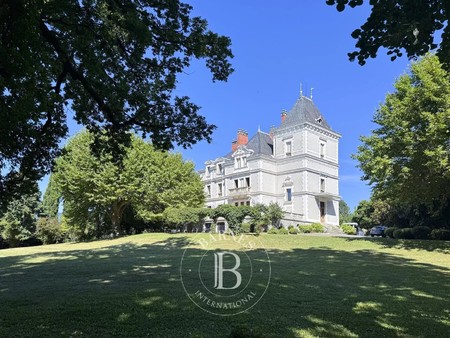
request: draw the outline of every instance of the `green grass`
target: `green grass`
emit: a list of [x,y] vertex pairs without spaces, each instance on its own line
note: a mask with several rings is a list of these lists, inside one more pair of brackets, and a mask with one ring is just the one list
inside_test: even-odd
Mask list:
[[292,235],[287,236],[271,235],[258,236],[269,252],[272,265],[272,279],[267,292],[260,302],[249,311],[238,316],[224,317],[213,316],[196,307],[185,294],[180,282],[179,270],[181,257],[185,249],[193,253],[201,249],[195,242],[200,238],[206,238],[204,234],[181,235],[145,234],[107,241],[0,250],[0,337],[20,336],[103,337],[109,336],[146,337],[228,337],[236,327],[245,327],[255,331],[257,337],[446,337],[450,331],[450,243],[431,241],[401,241],[389,239],[358,239]]

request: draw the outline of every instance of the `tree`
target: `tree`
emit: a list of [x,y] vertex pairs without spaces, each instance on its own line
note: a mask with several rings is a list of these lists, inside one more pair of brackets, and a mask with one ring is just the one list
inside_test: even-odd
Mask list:
[[203,218],[207,215],[207,211],[203,208],[181,207],[169,207],[164,210],[164,219],[166,223],[173,227],[181,227],[186,226],[189,233],[196,226],[200,224]]
[[235,206],[227,204],[223,204],[210,211],[209,217],[216,221],[220,217],[225,218],[233,232],[238,233],[240,232],[240,228],[246,216],[252,217],[254,214],[254,210],[249,206]]
[[386,96],[385,104],[381,105],[375,114],[374,120],[379,126],[370,136],[361,138],[362,144],[355,155],[364,174],[363,179],[368,180],[372,186],[375,199],[388,200],[394,205],[405,206],[414,206],[425,205],[430,215],[449,215],[450,193],[448,189],[450,183],[450,76],[441,66],[437,57],[432,55],[428,55],[419,62],[413,63],[410,68],[410,73],[402,76],[395,83],[395,92]]
[[[409,58],[413,58],[424,55],[428,52],[437,48],[437,54],[446,69],[450,69],[450,28],[448,24],[450,17],[450,2],[446,0],[420,1],[401,0],[386,0],[382,1],[370,1],[369,4],[372,8],[370,16],[362,26],[352,32],[352,37],[357,40],[356,46],[358,50],[348,54],[351,61],[358,59],[359,64],[364,65],[367,59],[376,57],[380,47],[385,47],[392,60],[403,55],[403,49]],[[365,0],[326,0],[327,5],[336,5],[337,10],[341,12],[348,6],[353,7],[364,5]],[[442,40],[439,46],[435,41],[439,34]]]
[[269,221],[271,225],[277,228],[280,226],[280,221],[283,217],[284,216],[284,212],[282,208],[280,207],[278,203],[272,203],[272,202],[267,206],[266,213],[266,217],[268,221]]
[[[109,152],[102,152],[99,156],[95,156],[91,150],[91,145],[95,140],[92,133],[84,131],[70,140],[64,150],[65,154],[57,159],[54,174],[55,182],[64,202],[64,215],[68,224],[78,230],[78,237],[83,238],[97,236],[111,229],[117,233],[122,234],[122,220],[125,210],[131,207],[141,219],[150,220],[157,215],[161,215],[167,207],[198,207],[203,205],[204,201],[203,185],[191,162],[184,162],[180,154],[172,154],[156,150],[148,143],[136,136],[132,137],[131,145],[123,150],[125,154],[123,159],[117,162]],[[104,138],[110,137],[105,134]]]
[[60,201],[60,197],[61,193],[57,190],[57,185],[54,181],[54,176],[50,175],[48,184],[45,192],[43,198],[42,204],[41,206],[43,214],[48,217],[52,218],[56,218],[58,214]]
[[9,204],[7,209],[0,219],[0,234],[8,243],[10,247],[15,247],[22,241],[29,239],[34,234],[36,226],[36,221],[39,203],[39,194],[34,194],[30,195],[24,195],[19,198],[14,200]]
[[352,221],[356,222],[359,226],[363,228],[368,229],[375,225],[372,219],[372,214],[374,210],[372,203],[370,200],[364,200],[360,201],[353,214]]
[[350,209],[346,202],[344,200],[340,200],[339,203],[339,224],[351,222],[352,216],[350,212]]
[[209,31],[205,19],[190,16],[192,7],[177,0],[165,1],[135,0],[124,1],[118,0],[53,1],[5,0],[0,3],[0,113],[0,202],[4,209],[9,200],[32,188],[34,182],[48,172],[51,162],[58,154],[58,142],[67,135],[66,110],[73,110],[75,120],[94,133],[104,129],[111,136],[103,147],[117,152],[121,145],[130,142],[128,130],[150,137],[154,146],[169,149],[173,143],[187,147],[203,139],[209,140],[214,127],[198,114],[199,108],[186,97],[173,95],[177,82],[177,76],[190,66],[192,59],[205,59],[214,80],[225,81],[233,70],[228,60],[233,57],[230,47],[230,39]]

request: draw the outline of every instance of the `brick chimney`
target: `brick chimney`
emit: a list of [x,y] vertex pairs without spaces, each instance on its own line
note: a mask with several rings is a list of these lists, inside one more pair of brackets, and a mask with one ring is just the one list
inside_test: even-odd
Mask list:
[[235,151],[238,147],[242,145],[246,145],[248,142],[248,132],[244,130],[240,129],[239,129],[237,133],[237,139],[233,141],[232,142],[232,151]]
[[281,122],[283,122],[287,116],[287,114],[286,110],[283,110],[281,114]]

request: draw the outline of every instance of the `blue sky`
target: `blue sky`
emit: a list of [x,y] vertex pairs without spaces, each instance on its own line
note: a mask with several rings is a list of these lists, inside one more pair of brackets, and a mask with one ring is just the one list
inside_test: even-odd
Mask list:
[[[325,0],[282,0],[277,2],[256,0],[232,0],[222,1],[190,0],[186,1],[194,7],[193,13],[208,20],[211,30],[230,37],[235,58],[231,61],[235,70],[226,83],[213,83],[211,75],[200,61],[196,62],[180,77],[176,95],[188,95],[194,102],[202,107],[201,112],[209,122],[219,126],[213,135],[213,143],[201,142],[186,150],[178,149],[187,160],[192,160],[198,169],[202,168],[205,161],[228,153],[238,129],[246,129],[252,136],[260,126],[263,131],[268,131],[271,125],[279,125],[281,111],[292,107],[299,95],[300,83],[303,83],[303,93],[309,95],[309,88],[313,87],[314,101],[333,129],[343,135],[340,141],[340,194],[352,209],[362,200],[370,197],[370,188],[359,179],[361,175],[350,155],[356,152],[360,135],[367,135],[375,126],[371,121],[373,114],[388,92],[392,92],[395,79],[407,70],[408,60],[404,58],[391,62],[382,50],[376,59],[370,59],[364,67],[348,60],[347,53],[354,50],[355,41],[350,35],[352,31],[362,25],[369,14],[369,7],[346,10],[340,13],[325,4]],[[71,121],[69,125],[71,135],[81,128]],[[43,191],[47,183],[45,178],[40,185]]]

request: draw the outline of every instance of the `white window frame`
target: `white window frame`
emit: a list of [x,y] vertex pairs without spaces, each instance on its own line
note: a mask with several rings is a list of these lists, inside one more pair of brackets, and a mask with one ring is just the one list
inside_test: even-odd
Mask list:
[[326,140],[322,140],[321,138],[320,143],[319,154],[321,158],[325,158],[326,154],[326,147],[327,143]]
[[293,150],[292,152],[293,146],[292,138],[284,142],[285,148],[285,156],[288,157],[292,156]]
[[326,192],[326,177],[324,176],[320,176],[319,183],[319,191],[322,193]]

